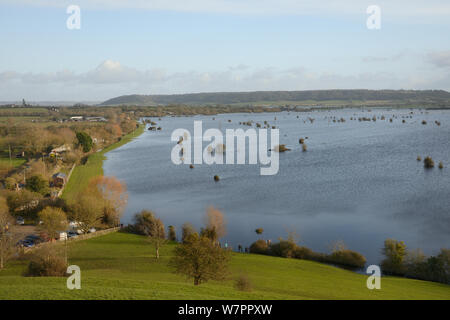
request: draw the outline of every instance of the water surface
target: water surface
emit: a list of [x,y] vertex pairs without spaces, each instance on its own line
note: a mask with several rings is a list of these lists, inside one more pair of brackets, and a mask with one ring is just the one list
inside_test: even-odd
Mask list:
[[[414,110],[374,110],[347,109],[349,110],[247,114],[230,114],[207,116],[153,118],[163,130],[146,132],[133,141],[108,153],[104,166],[105,175],[113,175],[126,182],[129,194],[129,202],[122,220],[125,224],[131,222],[134,214],[144,208],[152,210],[168,225],[176,225],[178,233],[183,222],[190,222],[198,227],[202,226],[206,208],[211,205],[221,209],[226,215],[228,233],[223,241],[236,248],[239,243],[247,247],[258,238],[253,230],[259,227],[264,229],[263,238],[274,240],[287,236],[288,231],[294,231],[300,236],[300,243],[318,251],[327,252],[333,241],[343,240],[349,248],[363,253],[370,263],[378,263],[383,242],[387,237],[405,241],[409,248],[421,248],[426,254],[434,254],[442,247],[450,247],[450,112],[438,110],[429,112]],[[292,148],[289,152],[281,153],[279,174],[272,176],[260,176],[260,165],[197,165],[191,170],[188,165],[174,165],[169,156],[174,145],[169,138],[175,128],[185,128],[193,132],[193,120],[203,120],[203,128],[244,128],[239,122],[251,120],[262,123],[266,120],[280,129],[280,142]],[[418,155],[434,157],[436,168],[425,171],[423,163],[416,160]],[[374,117],[384,115],[387,119],[367,122],[351,121],[350,117]],[[303,153],[298,140],[306,135],[308,151]],[[441,160],[447,167],[441,170],[436,167]],[[334,117],[346,119],[343,123],[332,121]],[[222,179],[217,183],[212,180],[216,173]],[[439,120],[442,124],[437,127],[434,120]],[[421,125],[422,120],[426,120],[428,125]],[[312,124],[307,117],[315,118]]]

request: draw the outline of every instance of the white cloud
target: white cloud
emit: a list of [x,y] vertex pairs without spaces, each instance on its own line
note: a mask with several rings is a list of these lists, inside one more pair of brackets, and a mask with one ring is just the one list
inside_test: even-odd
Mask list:
[[450,66],[450,50],[446,50],[448,51],[432,52],[427,55],[427,60],[439,68],[449,68]]
[[450,89],[450,79],[447,72],[441,75],[433,74],[414,73],[400,77],[392,72],[370,72],[355,74],[319,73],[300,67],[286,69],[272,68],[263,68],[257,69],[246,66],[232,66],[222,71],[195,71],[170,73],[161,69],[140,70],[122,65],[118,61],[106,60],[97,67],[85,73],[77,73],[67,70],[49,73],[21,73],[13,71],[0,72],[0,94],[1,100],[19,100],[23,97],[29,100],[103,100],[120,95],[137,93],[146,94],[165,94],[199,92],[277,90],[338,89],[366,88],[371,89]]

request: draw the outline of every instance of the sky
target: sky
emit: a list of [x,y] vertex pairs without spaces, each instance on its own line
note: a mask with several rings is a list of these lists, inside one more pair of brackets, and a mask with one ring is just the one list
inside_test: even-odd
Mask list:
[[[237,91],[335,89],[437,89],[450,90],[450,1],[446,0],[324,0],[320,1],[282,0],[6,0],[0,0],[0,101],[18,101],[23,98],[29,101],[100,101],[126,94],[160,94]],[[72,13],[66,11],[70,4],[80,7],[80,29],[69,29],[66,24]],[[380,10],[380,29],[369,29],[366,22],[374,12],[367,13],[367,8],[375,4]]]

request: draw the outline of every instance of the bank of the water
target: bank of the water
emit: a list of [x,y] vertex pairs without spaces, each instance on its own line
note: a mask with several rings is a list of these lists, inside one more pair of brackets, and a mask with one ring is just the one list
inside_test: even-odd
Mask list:
[[93,177],[103,175],[103,162],[106,158],[105,154],[117,148],[118,148],[131,141],[143,133],[146,125],[140,124],[138,128],[132,132],[126,135],[119,141],[98,152],[91,154],[88,158],[85,164],[76,166],[66,186],[62,195],[62,198],[66,200],[70,200],[74,198],[74,196],[85,188],[89,180]]

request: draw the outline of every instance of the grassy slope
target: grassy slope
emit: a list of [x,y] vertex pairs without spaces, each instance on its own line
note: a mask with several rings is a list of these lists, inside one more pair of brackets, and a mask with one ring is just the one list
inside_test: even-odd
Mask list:
[[0,271],[0,299],[450,299],[450,286],[429,282],[391,277],[382,278],[382,290],[367,290],[366,285],[366,276],[319,263],[301,260],[288,259],[249,254],[233,254],[231,279],[243,272],[249,276],[254,287],[253,292],[241,292],[233,288],[233,280],[222,282],[209,282],[195,287],[190,280],[172,273],[167,263],[175,245],[166,245],[162,250],[161,261],[157,262],[153,259],[154,249],[143,237],[127,234],[115,233],[71,244],[69,263],[79,265],[81,269],[82,289],[70,291],[66,287],[66,278],[29,278],[20,276],[26,266],[24,262],[12,262],[6,270]]
[[70,200],[79,192],[86,186],[90,178],[100,175],[103,175],[103,160],[106,159],[105,154],[110,151],[123,145],[127,143],[144,132],[145,126],[141,124],[138,129],[127,135],[123,136],[121,140],[113,144],[99,152],[94,153],[90,155],[86,163],[87,164],[76,166],[64,190],[62,197],[67,200]]

